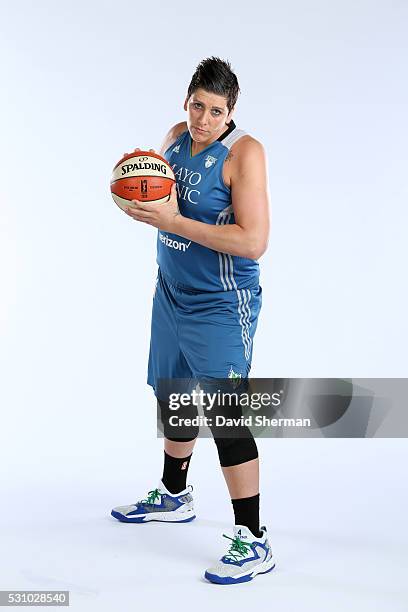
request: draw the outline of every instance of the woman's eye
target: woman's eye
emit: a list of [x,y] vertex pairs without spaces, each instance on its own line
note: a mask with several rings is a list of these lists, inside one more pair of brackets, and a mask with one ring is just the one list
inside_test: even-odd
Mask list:
[[[221,111],[214,109],[212,112],[213,115],[218,116],[221,114]],[[193,103],[194,108],[198,110],[199,108],[200,110],[202,105],[199,103]]]

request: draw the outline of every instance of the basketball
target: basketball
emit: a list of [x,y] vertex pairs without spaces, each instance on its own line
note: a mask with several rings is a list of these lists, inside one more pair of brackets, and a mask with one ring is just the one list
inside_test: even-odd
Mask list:
[[154,152],[137,150],[132,153],[125,155],[115,166],[112,173],[111,184],[111,192],[113,199],[118,206],[123,209],[128,206],[131,206],[131,200],[135,199],[143,202],[162,203],[168,200],[175,177],[172,168],[164,158]]

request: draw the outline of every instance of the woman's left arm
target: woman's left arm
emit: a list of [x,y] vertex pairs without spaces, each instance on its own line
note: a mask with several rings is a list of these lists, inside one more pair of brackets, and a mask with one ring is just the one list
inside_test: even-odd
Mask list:
[[269,197],[267,163],[265,151],[261,143],[252,138],[245,141],[232,156],[231,165],[231,199],[236,223],[225,225],[213,225],[190,219],[180,214],[178,209],[176,191],[174,185],[169,201],[163,204],[143,204],[137,201],[133,201],[134,206],[127,210],[128,214],[136,219],[168,232],[173,233],[219,252],[252,259],[257,259],[266,251],[269,233]]

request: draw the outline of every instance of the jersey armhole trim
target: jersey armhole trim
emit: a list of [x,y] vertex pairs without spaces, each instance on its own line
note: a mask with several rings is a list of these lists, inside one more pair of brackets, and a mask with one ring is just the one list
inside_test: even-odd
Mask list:
[[180,133],[171,143],[165,150],[163,154],[164,155],[174,146],[176,142],[182,138],[188,131],[188,129]]
[[[226,159],[225,157],[221,171],[221,180],[223,185],[228,192],[229,193],[231,193],[231,187],[227,185],[226,184],[224,178],[223,172],[224,168],[224,164],[225,164]],[[228,150],[227,157],[229,153],[229,148]]]
[[[244,136],[248,134],[245,131],[240,129],[235,129],[233,134],[233,132],[226,137],[226,142],[220,142],[224,147],[228,149],[227,157],[233,145],[240,140]],[[222,168],[221,176],[222,182],[225,188],[231,193],[231,187],[228,187],[225,183],[223,174],[223,170]],[[226,157],[223,163],[223,168],[225,163]]]

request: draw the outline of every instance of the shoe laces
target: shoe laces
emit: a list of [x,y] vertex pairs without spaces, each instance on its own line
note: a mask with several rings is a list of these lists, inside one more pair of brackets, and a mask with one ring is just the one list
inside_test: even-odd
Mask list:
[[230,547],[227,554],[224,555],[224,559],[230,559],[228,560],[238,561],[242,558],[246,557],[246,556],[249,551],[251,547],[250,543],[243,542],[239,537],[232,538],[224,534],[222,536],[232,541],[231,542]]
[[152,504],[159,498],[161,494],[159,489],[157,488],[153,490],[148,492],[148,495],[146,499],[140,500],[142,501],[139,503]]

